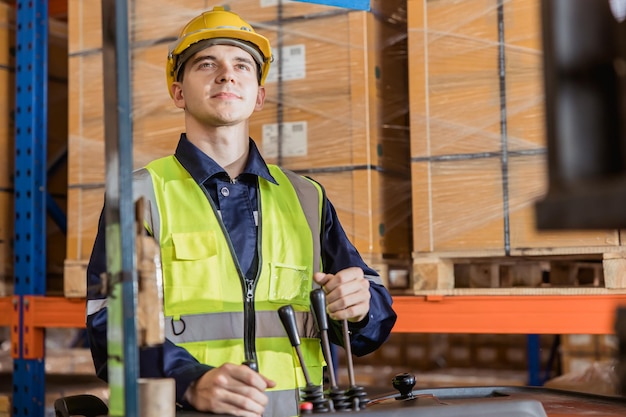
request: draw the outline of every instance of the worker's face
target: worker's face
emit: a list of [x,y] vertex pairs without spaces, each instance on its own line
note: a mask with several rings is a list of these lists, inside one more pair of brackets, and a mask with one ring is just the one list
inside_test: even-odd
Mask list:
[[172,90],[175,103],[177,107],[185,109],[189,115],[202,124],[217,127],[237,124],[247,120],[253,112],[262,109],[265,97],[265,91],[263,87],[258,85],[257,74],[257,66],[251,55],[242,49],[235,46],[225,45],[213,45],[195,54],[185,63],[182,81],[173,83]]

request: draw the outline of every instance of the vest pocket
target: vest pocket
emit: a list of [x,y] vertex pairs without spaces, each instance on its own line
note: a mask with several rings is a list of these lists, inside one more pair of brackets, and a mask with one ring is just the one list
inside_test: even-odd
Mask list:
[[175,233],[172,234],[172,238],[174,249],[174,259],[179,260],[195,260],[207,258],[217,254],[217,248],[215,232],[211,231],[207,231],[205,232]]
[[284,303],[287,302],[302,305],[310,305],[309,296],[312,286],[312,278],[311,273],[306,266],[289,265],[280,263],[270,263],[270,276],[269,293],[268,298],[270,302]]
[[211,279],[211,272],[216,273],[219,266],[215,264],[217,252],[215,232],[205,232],[195,233],[172,233],[173,249],[173,255],[171,263],[171,274],[165,275],[165,283],[166,307],[168,307],[168,314],[179,315],[219,311],[223,308],[222,291],[220,279]]

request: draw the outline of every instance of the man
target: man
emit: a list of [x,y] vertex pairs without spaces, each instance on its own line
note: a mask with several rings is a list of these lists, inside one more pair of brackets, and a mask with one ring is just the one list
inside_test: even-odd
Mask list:
[[[177,401],[186,408],[243,416],[295,416],[298,411],[299,389],[305,385],[302,369],[276,312],[283,305],[291,304],[296,312],[306,367],[314,384],[321,384],[324,360],[310,310],[309,292],[319,286],[325,290],[333,343],[344,344],[340,325],[346,319],[349,324],[352,353],[360,356],[376,350],[387,338],[396,320],[389,295],[375,272],[366,265],[343,231],[334,209],[318,183],[264,162],[248,132],[249,116],[263,107],[265,96],[264,82],[272,59],[270,43],[239,16],[218,6],[189,21],[170,50],[166,69],[169,91],[175,105],[184,110],[186,132],[181,135],[175,154],[152,162],[135,173],[133,187],[136,196],[147,198],[146,229],[160,243],[163,272],[166,343],[162,348],[141,351],[140,373],[144,376],[162,376],[176,379]],[[98,374],[106,379],[106,299],[90,289],[87,322],[92,353]],[[106,271],[103,221],[102,217],[88,269],[88,288],[99,288],[101,272]],[[250,361],[258,364],[258,372],[243,364]]]

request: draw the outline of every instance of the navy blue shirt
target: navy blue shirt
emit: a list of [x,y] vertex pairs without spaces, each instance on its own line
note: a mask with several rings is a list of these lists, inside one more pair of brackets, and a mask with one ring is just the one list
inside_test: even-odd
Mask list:
[[[231,240],[241,267],[247,277],[253,279],[257,271],[257,230],[256,221],[258,177],[276,183],[254,142],[250,140],[249,156],[245,169],[237,178],[231,179],[223,168],[193,144],[182,134],[174,155],[198,184],[204,184],[216,206]],[[140,353],[140,376],[145,377],[167,377],[176,379],[177,402],[184,404],[182,398],[189,385],[213,367],[198,362],[184,349],[166,340],[162,347],[142,349]],[[396,315],[392,308],[392,301],[388,291],[381,285],[370,281],[370,310],[368,315],[361,323],[350,323],[352,353],[361,356],[376,350],[387,338],[396,320]],[[324,272],[333,274],[349,267],[360,267],[368,276],[379,276],[374,270],[367,266],[356,249],[348,239],[339,221],[333,205],[325,199],[325,222],[322,233],[322,261]],[[87,316],[87,333],[97,375],[106,380],[107,372],[106,308]],[[99,290],[101,284],[101,274],[106,271],[104,216],[101,214],[96,238],[87,271],[88,291],[87,300],[96,300],[105,298]],[[328,333],[333,344],[344,345],[340,324],[330,320],[332,331]]]

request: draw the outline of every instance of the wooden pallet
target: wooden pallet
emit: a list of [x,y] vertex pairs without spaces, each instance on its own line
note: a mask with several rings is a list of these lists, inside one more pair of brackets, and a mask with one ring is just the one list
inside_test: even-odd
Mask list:
[[388,257],[378,254],[361,255],[362,256],[366,264],[373,269],[378,272],[385,287],[389,289],[402,289],[408,287],[411,277],[411,261],[408,257],[404,258],[398,257]]
[[10,417],[11,415],[11,405],[10,396],[7,394],[0,394],[0,417]]
[[532,295],[603,294],[626,293],[626,251],[597,254],[540,256],[484,257],[471,258],[467,257],[419,256],[413,258],[410,285],[401,290],[402,294],[477,295],[483,294],[502,295]]

